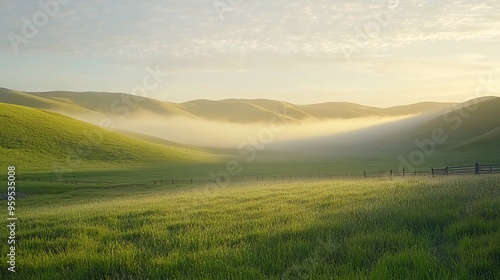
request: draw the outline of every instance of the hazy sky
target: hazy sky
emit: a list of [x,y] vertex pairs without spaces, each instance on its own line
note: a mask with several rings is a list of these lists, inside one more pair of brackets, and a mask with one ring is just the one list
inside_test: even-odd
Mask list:
[[0,0],[0,87],[29,91],[57,90],[131,92],[148,75],[147,66],[170,74],[158,87],[150,88],[146,95],[158,99],[179,102],[196,99],[257,98],[279,99],[301,104],[331,101],[348,101],[377,106],[386,106],[430,100],[441,101],[462,101],[474,98],[482,77],[490,77],[490,95],[499,95],[500,82],[500,3],[496,0],[417,0],[413,1],[379,0],[271,0],[155,0],[143,1],[121,0],[28,0],[24,1]]

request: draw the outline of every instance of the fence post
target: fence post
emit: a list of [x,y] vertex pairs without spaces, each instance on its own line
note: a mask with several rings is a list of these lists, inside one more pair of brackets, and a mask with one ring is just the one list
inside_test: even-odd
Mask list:
[[432,178],[433,177],[434,177],[435,172],[433,167],[431,167]]
[[476,176],[478,174],[480,174],[479,168],[479,164],[480,163],[476,162],[475,167],[475,172]]
[[405,168],[403,168],[402,177],[405,177]]
[[367,175],[365,170],[364,173],[364,178],[367,178]]
[[446,166],[445,170],[445,174],[448,175],[448,166]]
[[392,179],[393,174],[393,170],[390,170],[390,178]]

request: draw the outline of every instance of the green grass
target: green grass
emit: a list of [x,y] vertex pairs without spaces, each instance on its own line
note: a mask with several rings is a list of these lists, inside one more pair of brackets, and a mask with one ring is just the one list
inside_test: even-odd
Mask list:
[[10,165],[16,165],[26,171],[47,170],[52,171],[62,169],[69,171],[78,170],[83,168],[100,169],[121,166],[137,165],[159,161],[171,163],[208,162],[213,160],[211,155],[202,151],[186,148],[154,144],[100,128],[56,113],[21,106],[4,104],[0,103],[0,162],[1,166]]
[[[500,181],[498,176],[465,176],[467,177],[349,180],[239,184],[220,188],[203,186],[141,186],[125,185],[103,186],[74,186],[18,182],[17,191],[23,195],[18,201],[17,210],[19,220],[17,272],[14,279],[288,279],[500,279]],[[8,273],[4,263],[0,278],[7,279]],[[6,252],[6,242],[1,242],[1,251]],[[6,229],[2,226],[2,236],[6,236]]]

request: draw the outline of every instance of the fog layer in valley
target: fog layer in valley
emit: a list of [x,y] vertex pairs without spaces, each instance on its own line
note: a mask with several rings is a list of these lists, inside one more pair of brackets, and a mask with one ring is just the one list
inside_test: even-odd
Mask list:
[[[342,120],[309,121],[298,123],[293,123],[286,119],[274,118],[268,122],[244,124],[224,122],[194,118],[186,118],[180,117],[168,118],[167,117],[150,115],[136,116],[122,120],[118,119],[108,120],[115,130],[127,130],[185,144],[207,147],[237,149],[242,142],[254,139],[261,144],[275,144],[321,137],[336,135],[405,119],[410,117],[372,117]],[[78,116],[78,118],[98,125],[103,122],[103,117],[92,117]]]

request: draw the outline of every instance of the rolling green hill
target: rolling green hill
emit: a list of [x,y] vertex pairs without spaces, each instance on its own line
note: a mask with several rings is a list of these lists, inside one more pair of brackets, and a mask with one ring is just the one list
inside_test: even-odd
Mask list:
[[[183,109],[203,119],[221,121],[227,121],[237,123],[268,122],[275,117],[281,117],[293,122],[299,122],[308,118],[315,118],[294,108],[294,105],[284,102],[265,100],[224,100],[220,101],[200,100],[196,100],[194,101],[186,102],[178,105]],[[262,102],[267,102],[266,107]],[[282,110],[286,107],[286,111]]]
[[439,129],[444,131],[448,139],[441,147],[451,149],[460,149],[476,147],[485,147],[484,144],[495,148],[500,142],[500,98],[495,97],[493,98],[484,98],[478,99],[456,106],[444,114],[426,123],[415,129],[412,133],[401,139],[404,141],[413,142],[413,139],[425,139],[431,137],[434,130]]
[[287,119],[293,123],[300,123],[308,121],[316,121],[332,119],[348,119],[368,117],[399,116],[420,114],[435,111],[444,110],[454,105],[454,103],[443,103],[427,102],[388,108],[379,108],[344,102],[334,102],[306,105],[298,105],[286,102],[262,99],[245,100],[241,99],[232,99],[216,101],[204,100],[197,100],[181,103],[176,103],[161,101],[149,98],[139,98],[125,93],[67,92],[62,91],[30,93],[0,88],[0,102],[26,106],[59,112],[72,117],[78,117],[83,114],[90,116],[127,117],[141,117],[147,115],[161,116],[166,118],[177,117],[184,117],[246,124],[250,123],[267,122],[276,117]]
[[0,164],[5,165],[18,165],[30,170],[37,169],[51,169],[53,164],[79,166],[98,166],[102,164],[112,165],[149,163],[153,161],[182,162],[195,162],[211,160],[211,155],[198,150],[192,150],[185,148],[148,143],[128,136],[100,128],[81,121],[75,120],[57,113],[20,106],[0,103]]
[[261,99],[244,100],[240,99],[230,99],[226,100],[215,101],[203,100],[196,100],[179,104],[182,109],[201,118],[206,119],[243,123],[262,122],[268,122],[274,117],[278,117],[285,118],[293,122],[318,121],[333,119],[351,119],[369,117],[402,116],[422,114],[437,111],[444,110],[454,105],[454,103],[447,103],[427,102],[388,108],[381,108],[371,107],[353,103],[343,102],[334,102],[306,105],[296,105],[291,103],[271,100]]
[[[62,113],[77,118],[75,115],[94,115],[101,119],[104,115],[119,119],[121,112],[119,108],[128,102],[135,106],[127,106],[131,113],[119,129],[134,130],[127,135],[152,143],[163,145],[167,149],[183,154],[194,155],[203,154],[207,151],[164,140],[155,132],[161,130],[176,134],[179,130],[169,130],[168,122],[175,117],[185,117],[203,121],[210,120],[237,123],[243,125],[261,122],[267,122],[277,117],[288,120],[292,123],[305,123],[309,121],[322,121],[332,119],[346,120],[366,117],[403,116],[413,116],[403,120],[383,124],[343,134],[303,139],[296,142],[268,144],[265,152],[260,153],[259,158],[266,158],[267,153],[272,150],[278,150],[281,158],[288,159],[294,154],[299,154],[296,160],[303,160],[303,154],[307,154],[308,160],[329,160],[341,157],[343,159],[356,157],[357,162],[367,158],[395,160],[400,154],[405,155],[418,148],[414,140],[423,140],[432,136],[432,131],[437,128],[444,129],[448,141],[438,145],[433,157],[447,161],[449,157],[458,158],[458,154],[466,161],[480,156],[495,160],[500,157],[493,152],[500,149],[500,130],[498,125],[500,102],[498,97],[488,97],[475,100],[480,105],[476,111],[466,103],[462,104],[427,102],[387,108],[378,108],[343,102],[334,102],[306,105],[297,105],[285,102],[262,99],[247,100],[239,99],[231,99],[218,101],[198,100],[178,104],[145,98],[138,102],[134,96],[118,93],[92,93],[58,92],[30,93],[14,91],[0,88],[0,101],[25,105]],[[152,120],[165,124],[165,126],[158,125],[157,131],[141,131],[127,128],[128,122],[135,123],[138,128],[142,122]],[[121,156],[108,162],[122,161]],[[124,156],[133,162],[135,157]],[[162,116],[157,118],[150,116]]]
[[54,99],[46,97],[28,93],[1,88],[0,89],[0,102],[5,103],[24,106],[35,108],[48,110],[52,111],[71,112],[74,114],[95,114],[96,112],[86,108],[78,105],[68,99]]
[[470,164],[478,161],[484,163],[500,163],[500,120],[500,98],[494,97],[475,99],[473,102],[465,103],[437,118],[421,126],[406,138],[407,143],[412,143],[415,149],[415,139],[421,140],[430,138],[433,132],[437,129],[443,130],[447,139],[444,143],[436,143],[436,153],[431,156],[442,159],[441,162],[444,163],[446,159],[453,160],[461,164]]
[[[381,153],[403,154],[408,158],[411,152],[420,150],[426,154],[425,165],[469,165],[475,162],[488,163],[500,163],[500,110],[500,97],[485,97],[469,101],[455,106],[443,114],[418,126],[405,134],[386,137],[384,148]],[[441,132],[445,142],[433,140],[433,135],[436,131]]]
[[389,116],[410,115],[417,115],[421,113],[425,113],[428,112],[445,110],[457,105],[456,103],[449,103],[427,102],[422,102],[420,103],[411,104],[409,105],[397,106],[384,109],[384,113]]
[[325,103],[308,105],[302,105],[298,107],[305,112],[314,116],[319,119],[346,119],[368,117],[400,116],[415,115],[448,109],[457,104],[453,103],[423,102],[414,104],[385,108],[381,108],[366,106],[358,104],[346,102],[329,102]]
[[168,117],[175,116],[187,116],[194,117],[189,113],[179,108],[175,103],[165,102],[145,97],[144,98],[121,93],[95,92],[65,92],[59,91],[57,92],[29,93],[35,96],[71,103],[83,108],[111,116],[116,115],[122,115],[125,107],[129,110],[131,114],[136,113],[146,113],[160,115]]
[[[362,164],[373,160],[387,162],[397,162],[400,155],[408,157],[411,152],[421,150],[417,142],[427,150],[425,164],[431,166],[438,164],[470,164],[478,161],[495,163],[500,162],[500,105],[500,97],[487,97],[473,100],[455,106],[436,115],[418,116],[403,120],[363,129],[343,134],[279,143],[268,148],[285,151],[290,158],[294,153],[310,160],[329,160],[341,158],[345,161],[355,160]],[[435,130],[441,131],[446,139],[443,143],[432,143],[433,147],[429,146]],[[414,109],[418,111],[420,106],[415,104]]]
[[148,98],[138,98],[131,95],[119,93],[97,92],[65,92],[61,91],[51,92],[29,93],[0,88],[0,102],[48,110],[62,113],[66,115],[73,116],[85,114],[92,116],[99,116],[120,117],[126,113],[133,115],[134,113],[141,114],[147,113],[169,117],[174,116],[184,116],[195,117],[188,112],[181,110],[177,105]]

